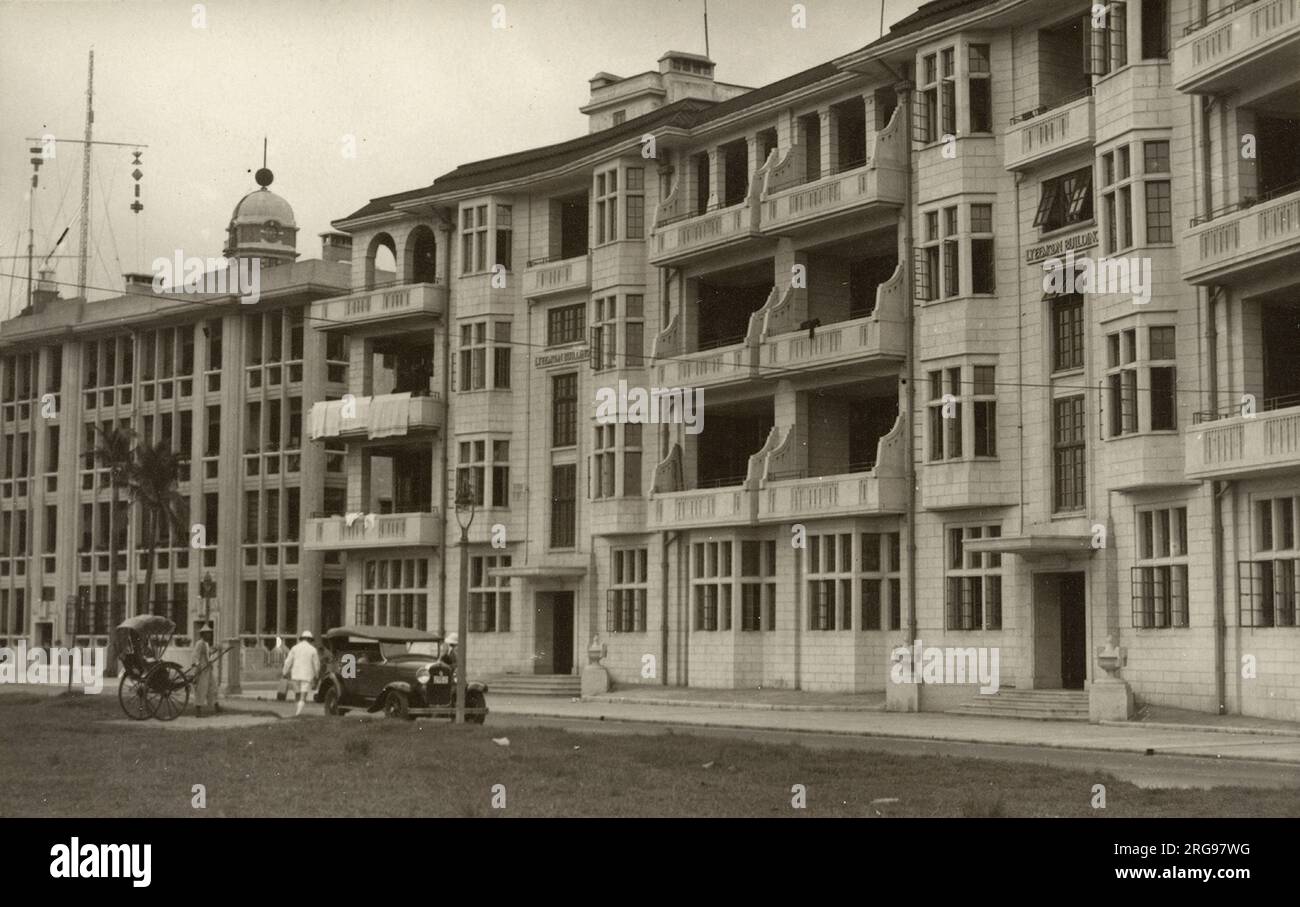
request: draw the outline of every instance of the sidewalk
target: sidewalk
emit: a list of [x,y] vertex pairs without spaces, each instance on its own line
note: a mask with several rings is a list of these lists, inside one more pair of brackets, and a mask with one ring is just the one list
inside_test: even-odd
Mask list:
[[1139,753],[1148,755],[1169,754],[1254,760],[1300,764],[1300,733],[1274,734],[1243,733],[1241,728],[1215,729],[1162,723],[1159,727],[1137,722],[1096,725],[1087,723],[970,716],[941,713],[897,713],[880,710],[819,710],[740,707],[715,701],[704,708],[699,701],[665,705],[633,700],[623,691],[583,701],[547,697],[489,696],[489,707],[495,714],[570,719],[604,720],[703,727],[745,728],[847,735]]

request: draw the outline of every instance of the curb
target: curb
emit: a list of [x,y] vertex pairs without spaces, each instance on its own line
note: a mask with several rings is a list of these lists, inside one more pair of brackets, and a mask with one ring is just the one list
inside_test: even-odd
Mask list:
[[582,697],[581,702],[599,704],[603,703],[614,704],[644,705],[720,709],[738,709],[742,710],[841,713],[873,713],[886,711],[884,706],[849,706],[827,705],[823,706],[768,703],[734,702],[698,700],[678,700],[663,698],[621,697],[604,694],[594,697]]
[[[924,741],[975,744],[995,746],[1019,746],[1066,750],[1123,753],[1135,755],[1163,755],[1202,759],[1221,760],[1225,758],[1241,761],[1295,766],[1296,760],[1263,756],[1226,755],[1215,753],[1176,752],[1162,747],[1158,753],[1152,747],[1100,745],[1082,746],[1076,743],[1009,741],[967,736],[948,736],[929,733],[907,733],[875,729],[869,731],[841,729],[781,728],[756,727],[750,724],[714,721],[702,722],[685,722],[656,717],[632,717],[597,715],[586,716],[541,712],[520,712],[498,709],[497,714],[515,716],[598,722],[618,722],[682,727],[687,731],[698,728],[704,728],[868,738],[907,739]],[[1188,730],[1183,726],[1171,725],[1163,729]],[[1111,722],[1122,727],[1133,723]],[[1197,744],[1179,744],[1176,746],[1194,746]],[[1201,731],[1218,729],[1197,728]],[[1155,725],[1145,725],[1154,729]]]
[[1172,722],[1125,722],[1110,720],[1101,720],[1098,724],[1111,727],[1146,728],[1157,730],[1226,733],[1232,734],[1282,737],[1300,739],[1300,729],[1294,730],[1267,728],[1260,728],[1171,723]]

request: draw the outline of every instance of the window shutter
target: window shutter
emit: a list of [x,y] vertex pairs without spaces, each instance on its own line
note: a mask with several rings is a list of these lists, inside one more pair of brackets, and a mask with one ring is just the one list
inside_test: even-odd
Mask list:
[[921,300],[927,300],[931,298],[931,292],[928,268],[926,262],[926,249],[918,247],[914,249],[914,299]]
[[1035,226],[1042,226],[1050,220],[1061,189],[1059,181],[1050,181],[1043,183],[1040,201],[1033,224]]
[[610,589],[606,594],[607,599],[606,604],[606,632],[615,632],[614,610],[615,606],[614,590]]
[[1088,37],[1084,44],[1083,50],[1084,56],[1084,71],[1087,76],[1100,76],[1106,73],[1107,30],[1104,25],[1099,27],[1091,15],[1085,15],[1083,21],[1084,30]]
[[931,140],[926,129],[928,110],[928,98],[924,91],[913,91],[912,96],[913,101],[912,108],[912,138],[914,142],[924,144]]
[[603,362],[603,358],[601,346],[602,330],[600,326],[594,326],[589,329],[590,338],[589,361],[590,366],[593,371],[597,371],[601,369]]
[[458,366],[457,353],[451,353],[451,376],[451,390],[455,392],[457,388]]

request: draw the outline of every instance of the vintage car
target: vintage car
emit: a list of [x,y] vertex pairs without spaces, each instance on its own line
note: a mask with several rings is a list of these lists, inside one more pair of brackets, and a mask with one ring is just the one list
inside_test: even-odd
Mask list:
[[[324,655],[321,680],[315,698],[330,716],[359,708],[372,712],[383,710],[387,716],[397,718],[421,716],[454,717],[456,703],[456,683],[453,669],[439,658],[441,635],[410,629],[380,626],[348,626],[331,629],[323,635]],[[467,682],[466,703],[466,721],[482,724],[486,717],[486,683]]]

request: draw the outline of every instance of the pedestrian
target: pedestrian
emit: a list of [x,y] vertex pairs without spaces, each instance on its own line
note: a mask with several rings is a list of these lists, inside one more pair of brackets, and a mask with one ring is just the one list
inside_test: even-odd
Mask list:
[[313,634],[308,630],[303,630],[300,634],[299,641],[289,652],[283,667],[283,676],[291,680],[295,692],[296,702],[295,717],[300,716],[305,706],[306,697],[312,688],[320,670],[320,657],[312,642]]
[[199,638],[194,648],[193,663],[197,670],[194,682],[197,716],[201,718],[205,707],[209,708],[215,713],[221,711],[217,699],[217,684],[213,668],[212,644],[213,631],[210,625],[206,625],[199,631]]
[[445,642],[446,648],[439,658],[441,662],[451,667],[454,674],[457,664],[457,657],[456,652],[459,640],[457,632],[451,632],[446,638]]

